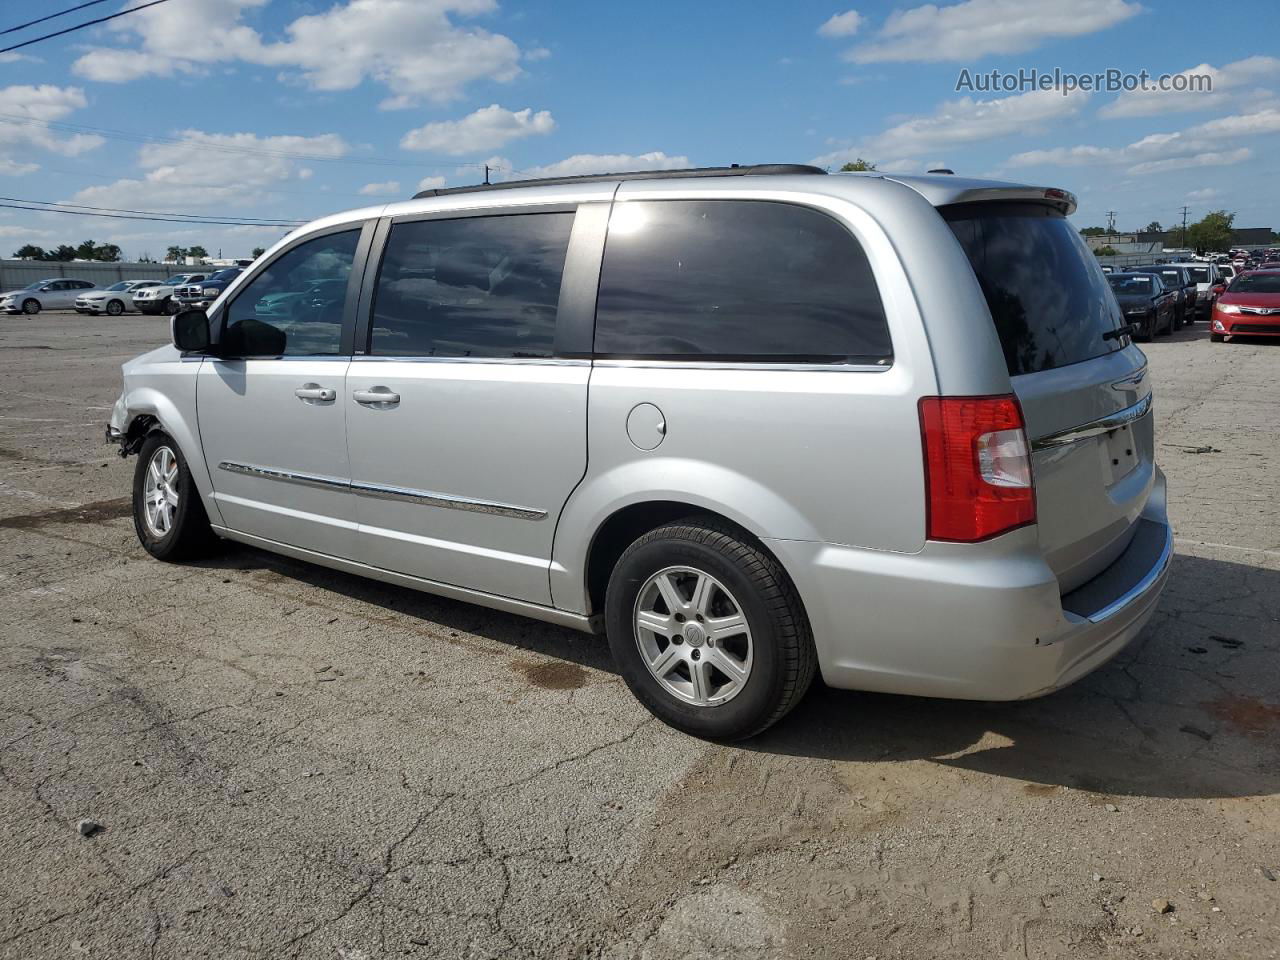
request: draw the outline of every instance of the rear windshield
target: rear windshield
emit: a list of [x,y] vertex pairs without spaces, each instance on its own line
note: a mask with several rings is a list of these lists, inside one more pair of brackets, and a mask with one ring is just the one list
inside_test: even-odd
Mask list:
[[1123,348],[1122,338],[1104,339],[1104,334],[1119,327],[1124,319],[1095,258],[1066,217],[1046,205],[1025,203],[962,204],[940,209],[966,253],[987,300],[1011,376],[1038,372],[1089,360]]
[[1258,293],[1275,294],[1280,293],[1280,273],[1272,273],[1268,274],[1243,274],[1234,279],[1229,288],[1230,293]]
[[1192,266],[1187,268],[1194,279],[1198,282],[1208,282],[1210,278],[1208,267],[1196,266]]
[[1109,278],[1110,285],[1117,295],[1134,294],[1149,295],[1152,291],[1152,282],[1150,277],[1141,277],[1114,275]]

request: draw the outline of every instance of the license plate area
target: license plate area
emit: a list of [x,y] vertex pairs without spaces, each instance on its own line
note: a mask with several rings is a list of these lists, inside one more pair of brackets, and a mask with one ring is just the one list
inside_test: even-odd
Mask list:
[[1139,449],[1133,432],[1130,425],[1124,425],[1104,435],[1104,442],[1099,445],[1099,450],[1104,459],[1102,476],[1110,478],[1109,486],[1129,475],[1139,464]]

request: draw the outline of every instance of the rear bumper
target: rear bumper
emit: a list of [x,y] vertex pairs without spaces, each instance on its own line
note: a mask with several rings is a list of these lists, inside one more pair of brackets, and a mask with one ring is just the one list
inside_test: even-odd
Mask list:
[[1106,662],[1136,637],[1155,610],[1171,569],[1172,537],[1165,510],[1164,477],[1159,472],[1142,520],[1151,526],[1110,567],[1066,598],[1040,553],[1035,527],[1014,531],[989,543],[970,545],[929,542],[919,554],[895,554],[813,542],[767,540],[790,572],[809,613],[824,681],[835,687],[958,699],[1013,700],[1041,696],[1072,683]]

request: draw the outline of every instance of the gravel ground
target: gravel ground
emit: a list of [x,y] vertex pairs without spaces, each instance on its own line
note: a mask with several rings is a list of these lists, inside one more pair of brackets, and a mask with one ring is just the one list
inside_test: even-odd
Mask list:
[[100,441],[123,361],[168,336],[163,318],[0,318],[0,863],[0,957],[646,957],[1276,957],[1280,930],[1280,343],[1210,345],[1204,324],[1148,346],[1178,551],[1172,583],[1151,626],[1119,659],[1072,688],[1039,701],[1008,705],[914,700],[814,688],[802,706],[765,737],[731,748],[690,740],[648,718],[612,671],[605,645],[589,637],[238,548],[194,567],[150,561],[136,544],[126,503],[131,468]]

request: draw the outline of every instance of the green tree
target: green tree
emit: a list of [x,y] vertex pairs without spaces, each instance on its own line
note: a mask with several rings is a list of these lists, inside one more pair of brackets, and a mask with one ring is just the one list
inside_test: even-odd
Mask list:
[[187,249],[186,253],[188,256],[199,259],[208,257],[209,255],[207,249],[200,245],[196,245]]
[[1079,231],[1082,236],[1098,236],[1105,235],[1109,232],[1105,228],[1098,226],[1084,227]]
[[166,261],[171,262],[180,262],[184,260],[188,253],[187,249],[179,246],[175,245],[168,247],[166,254]]
[[265,248],[261,247],[255,247],[252,251],[252,256],[255,260],[260,257],[265,253]]
[[75,260],[77,256],[77,248],[64,244],[60,244],[55,250],[50,253],[49,259],[54,261],[65,262],[69,262]]
[[1163,233],[1165,228],[1161,225],[1159,221],[1152,221],[1141,230],[1142,233]]
[[869,172],[878,170],[876,164],[859,157],[855,161],[847,162],[840,167],[840,172]]
[[1188,244],[1198,250],[1207,251],[1226,251],[1230,249],[1232,241],[1232,226],[1236,215],[1223,210],[1209,212],[1202,220],[1188,226],[1186,232]]
[[107,243],[99,245],[96,249],[94,259],[103,262],[119,262],[122,258],[122,249],[116,244]]
[[1096,257],[1111,256],[1117,256],[1117,251],[1110,246],[1104,246],[1093,251]]
[[13,257],[20,259],[45,260],[48,258],[48,253],[41,247],[30,244],[26,244],[13,253]]

